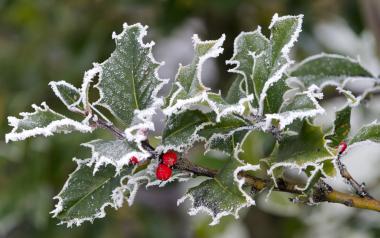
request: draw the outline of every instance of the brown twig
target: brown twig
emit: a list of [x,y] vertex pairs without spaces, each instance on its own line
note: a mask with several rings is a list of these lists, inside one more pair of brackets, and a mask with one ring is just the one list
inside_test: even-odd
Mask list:
[[[337,203],[352,207],[376,211],[380,212],[380,201],[377,200],[371,197],[363,197],[345,193],[340,192],[333,189],[327,184],[322,181],[319,182],[324,186],[318,186],[316,193],[313,196],[313,201],[318,202],[324,202]],[[181,159],[176,165],[176,169],[186,170],[195,174],[196,175],[201,176],[214,177],[217,173],[217,171],[204,168],[194,164],[190,161],[186,159]],[[272,187],[274,183],[270,180],[266,180],[261,178],[258,178],[243,172],[242,171],[239,175],[245,179],[245,183],[250,186],[256,191],[261,191]],[[290,183],[282,179],[277,179],[277,186],[273,190],[283,192],[294,194],[302,194],[302,191],[296,188],[298,184]]]
[[343,154],[339,153],[336,160],[336,163],[338,167],[339,171],[341,175],[346,181],[347,183],[351,185],[351,187],[355,190],[356,194],[360,196],[360,197],[372,199],[374,198],[367,192],[365,188],[365,184],[363,183],[360,184],[352,177],[347,168],[343,163],[341,159],[342,155]]
[[[359,196],[336,191],[327,184],[321,181],[320,181],[316,191],[313,195],[313,200],[317,202],[324,202],[337,203],[352,207],[371,210],[380,212],[380,201],[376,200],[365,191],[363,185],[357,183],[348,172],[343,163],[338,159],[338,166],[340,168],[342,176],[352,182],[356,188]],[[187,171],[191,172],[195,175],[200,176],[204,176],[213,178],[217,175],[218,171],[206,168],[196,165],[186,158],[181,158],[174,167],[175,169]],[[245,179],[245,183],[257,192],[273,187],[273,181],[255,177],[242,171],[239,175]],[[106,122],[100,118],[94,120],[95,126],[109,130],[117,139],[126,139],[125,134],[111,123]],[[274,190],[294,194],[302,194],[302,192],[296,188],[298,184],[293,184],[279,178],[276,182],[277,186]],[[155,148],[150,145],[148,141],[143,141],[142,144],[145,149],[152,154],[151,159],[156,159],[160,157],[155,153]]]

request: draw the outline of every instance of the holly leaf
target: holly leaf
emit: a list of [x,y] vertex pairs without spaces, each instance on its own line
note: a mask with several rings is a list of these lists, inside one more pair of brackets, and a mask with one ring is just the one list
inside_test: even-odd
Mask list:
[[[256,57],[252,57],[252,54],[256,55],[260,55],[264,56],[263,52],[269,49],[270,43],[268,39],[261,33],[261,29],[259,26],[255,31],[251,32],[244,32],[240,33],[238,37],[235,38],[234,45],[234,52],[232,58],[225,63],[235,65],[235,67],[227,71],[231,72],[236,73],[242,76],[245,83],[245,92],[248,94],[254,94],[256,100],[255,107],[259,99],[259,95],[257,95],[256,87],[259,88],[259,85],[263,85],[266,79],[266,75],[263,77],[259,77],[259,75],[265,68],[260,71],[254,69],[259,66],[257,65],[258,61]],[[238,82],[237,84],[242,84]]]
[[125,140],[102,140],[95,140],[82,144],[82,145],[91,149],[92,153],[91,164],[94,163],[94,174],[98,171],[101,166],[106,165],[111,165],[115,166],[116,172],[119,173],[123,167],[130,164],[130,160],[132,157],[136,157],[140,163],[151,156],[150,153],[144,150],[140,143],[132,142]]
[[168,118],[162,137],[162,145],[158,146],[158,150],[168,151],[166,150],[184,151],[191,147],[194,143],[200,139],[196,132],[206,125],[212,123],[213,118],[211,114],[205,114],[198,110],[188,110],[177,114],[173,114]]
[[206,150],[217,150],[225,153],[231,155],[234,149],[237,145],[242,143],[247,133],[254,129],[260,129],[262,128],[252,126],[245,120],[241,117],[235,116],[233,114],[224,116],[217,122],[218,115],[214,112],[204,113],[198,110],[188,110],[177,114],[173,114],[168,120],[162,136],[162,145],[158,147],[158,150],[168,151],[166,150],[185,151],[191,147],[195,142],[204,141],[205,143]]
[[238,218],[240,209],[254,205],[254,201],[249,197],[242,193],[242,185],[236,178],[235,170],[244,165],[241,162],[232,157],[225,167],[213,178],[205,181],[198,185],[188,190],[184,197],[180,198],[176,204],[182,204],[186,199],[190,200],[192,205],[189,211],[189,215],[195,215],[203,210],[212,217],[212,221],[209,225],[214,225],[218,224],[221,218],[228,215],[232,215],[236,218]]
[[352,138],[349,142],[348,144],[351,146],[361,142],[365,142],[380,143],[380,124],[376,122],[369,124],[362,127]]
[[195,55],[191,64],[184,66],[180,65],[175,79],[173,87],[166,101],[166,108],[163,110],[166,115],[168,115],[185,110],[192,105],[207,99],[207,93],[210,89],[205,86],[202,81],[201,78],[202,67],[205,61],[210,58],[215,58],[224,51],[223,50],[222,45],[226,36],[224,35],[217,40],[205,41],[201,41],[197,35],[193,35],[193,40]]
[[266,118],[267,124],[271,124],[273,120],[278,121],[280,131],[287,126],[293,123],[295,120],[300,119],[315,117],[317,115],[322,114],[326,111],[319,105],[317,99],[323,99],[323,94],[316,92],[320,90],[316,86],[312,86],[306,91],[297,93],[292,97],[284,101],[279,110],[279,113],[271,114],[265,114]]
[[9,125],[13,127],[12,131],[5,135],[6,142],[23,140],[30,137],[34,137],[38,135],[42,135],[46,137],[54,134],[55,133],[69,133],[75,131],[84,132],[92,132],[92,128],[88,125],[68,118],[50,109],[44,101],[41,105],[41,107],[33,104],[32,107],[34,110],[34,112],[28,113],[26,112],[20,113],[21,118],[12,117],[8,117]]
[[253,106],[258,107],[259,114],[277,112],[282,102],[282,96],[288,88],[283,77],[284,73],[291,63],[288,56],[290,49],[296,41],[301,30],[302,20],[303,15],[295,16],[288,16],[280,17],[276,14],[273,18],[270,26],[271,34],[269,41],[261,32],[260,26],[256,31],[250,32],[243,32],[235,39],[234,48],[234,56],[226,63],[236,65],[234,68],[228,71],[242,75],[244,80],[247,94],[254,94],[256,101]]
[[334,128],[332,133],[326,136],[326,139],[331,140],[329,144],[330,147],[337,147],[342,141],[346,140],[351,128],[350,120],[351,116],[351,107],[347,105],[347,106],[336,112],[336,117],[334,123]]
[[289,72],[290,76],[297,78],[304,88],[308,88],[313,84],[317,86],[321,89],[328,85],[332,85],[339,86],[345,85],[346,81],[350,80],[353,78],[358,78],[362,77],[367,78],[374,78],[374,76],[369,72],[357,61],[350,58],[338,55],[330,54],[320,54],[308,58],[298,64]]
[[64,81],[62,81],[54,82],[54,81],[49,83],[52,89],[55,94],[63,103],[69,110],[74,111],[82,111],[79,107],[82,100],[80,90],[71,84],[68,83]]
[[135,194],[129,187],[123,184],[123,180],[132,172],[133,167],[124,168],[119,174],[115,175],[115,169],[111,166],[106,166],[99,169],[97,173],[93,175],[94,168],[87,165],[90,161],[88,160],[77,160],[78,167],[69,177],[60,193],[54,198],[58,200],[58,202],[52,212],[53,216],[61,220],[61,224],[65,224],[69,227],[74,225],[78,226],[87,221],[93,222],[94,219],[98,218],[102,218],[106,215],[105,208],[110,207],[117,209],[121,207],[126,199]]
[[307,191],[320,176],[335,176],[335,170],[331,170],[330,166],[333,156],[326,146],[326,142],[322,130],[319,126],[315,126],[311,124],[306,120],[304,120],[301,128],[298,134],[287,136],[280,141],[277,149],[273,154],[271,159],[273,160],[269,169],[268,172],[272,177],[275,184],[277,183],[276,177],[278,176],[278,171],[284,168],[290,168],[299,170],[300,172],[311,171],[305,175],[307,175],[305,186],[295,187],[301,191]]
[[206,151],[213,150],[220,151],[228,155],[233,155],[234,150],[240,145],[242,144],[245,138],[249,132],[255,129],[262,129],[259,127],[255,127],[242,118],[232,115],[230,115],[223,118],[218,122],[213,122],[203,126],[196,134],[201,138],[201,140],[206,142],[205,145]]
[[322,130],[319,126],[315,126],[311,124],[305,120],[302,127],[300,131],[297,135],[291,135],[287,137],[280,141],[278,151],[276,156],[278,162],[286,162],[295,163],[299,165],[304,165],[310,162],[313,163],[333,157],[332,155],[326,147],[326,142]]
[[147,28],[138,23],[130,26],[123,24],[123,31],[118,35],[114,33],[112,36],[116,43],[116,49],[107,60],[100,64],[94,66],[99,73],[99,82],[95,87],[99,88],[100,96],[99,100],[93,105],[100,105],[106,108],[115,116],[123,121],[125,125],[130,126],[136,117],[146,117],[138,114],[153,114],[150,108],[161,104],[161,99],[157,97],[158,92],[165,82],[160,79],[157,72],[161,64],[153,58],[152,51],[153,42],[144,45],[142,40],[146,33]]
[[233,82],[229,89],[226,97],[225,98],[226,102],[230,104],[235,104],[239,102],[239,100],[246,97],[245,86],[244,87],[245,82],[243,78],[241,77],[237,77],[237,79],[233,81]]

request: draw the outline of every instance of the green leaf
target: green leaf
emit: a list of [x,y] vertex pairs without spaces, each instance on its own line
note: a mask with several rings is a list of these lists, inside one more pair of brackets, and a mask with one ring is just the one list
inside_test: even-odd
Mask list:
[[87,165],[90,160],[77,160],[78,166],[76,170],[70,175],[62,190],[55,198],[59,200],[54,211],[52,211],[53,217],[56,217],[62,221],[60,222],[70,227],[74,225],[80,226],[83,222],[88,221],[92,222],[95,218],[101,218],[106,215],[105,208],[109,206],[118,209],[123,205],[124,201],[131,194],[132,196],[130,188],[123,184],[123,179],[132,172],[133,167],[128,167],[122,170],[119,174],[115,175],[115,169],[111,166],[101,167],[98,172],[93,176],[93,168]]
[[245,82],[243,78],[241,77],[237,77],[237,79],[233,81],[233,82],[229,89],[226,97],[225,98],[226,102],[230,104],[235,104],[239,102],[239,100],[246,97],[246,93],[244,88],[245,88],[244,84]]
[[242,144],[247,134],[255,128],[242,118],[232,115],[230,115],[223,118],[218,122],[209,123],[199,130],[198,129],[197,134],[205,143],[206,150],[215,150],[223,152],[228,155],[232,155],[237,146]]
[[197,137],[196,132],[205,125],[212,123],[213,119],[211,114],[205,114],[198,110],[189,110],[176,114],[172,114],[168,119],[163,133],[162,140],[162,146],[158,146],[163,150],[167,150],[171,149],[179,152],[187,149],[193,145],[199,138]]
[[137,161],[142,161],[150,157],[150,153],[144,150],[140,144],[126,140],[100,140],[100,139],[81,144],[84,146],[91,148],[92,154],[91,163],[95,163],[94,170],[94,174],[98,171],[101,166],[110,164],[116,167],[116,172],[121,171],[123,167],[130,164],[130,159],[134,156],[139,160]]
[[313,56],[306,59],[295,66],[290,72],[290,76],[295,77],[302,83],[304,88],[307,88],[314,84],[320,88],[329,85],[343,85],[346,80],[353,77],[360,77],[373,78],[374,76],[363,67],[361,65],[359,62],[350,58],[342,56],[330,54],[321,54],[319,55]]
[[350,122],[351,114],[351,107],[347,105],[347,106],[336,112],[336,118],[334,122],[334,129],[332,133],[332,134],[326,136],[326,139],[332,140],[329,144],[329,146],[333,147],[337,147],[342,141],[346,140],[351,128]]
[[[228,71],[239,74],[243,76],[243,79],[247,88],[245,90],[247,94],[254,94],[256,99],[256,106],[259,99],[259,95],[255,92],[256,87],[262,86],[267,78],[265,72],[266,69],[264,64],[264,68],[257,69],[259,63],[251,54],[258,55],[265,51],[269,49],[269,41],[261,32],[260,26],[258,29],[252,32],[243,32],[235,39],[234,44],[234,53],[231,59],[225,63],[229,64],[236,65],[236,66]],[[261,73],[264,69],[264,73],[263,77],[256,76]]]
[[86,132],[91,132],[92,128],[86,124],[75,121],[64,116],[52,110],[48,107],[46,103],[42,103],[40,107],[36,105],[31,105],[35,111],[31,113],[20,113],[21,118],[20,119],[13,117],[8,117],[9,125],[13,127],[12,131],[5,136],[6,142],[23,140],[27,138],[37,136],[37,135],[50,136],[56,133],[68,133],[73,131]]
[[347,144],[352,145],[356,143],[363,142],[367,141],[376,143],[380,143],[380,124],[375,122],[364,126],[357,132],[349,142],[349,143]]
[[159,150],[168,150],[185,151],[192,146],[195,142],[204,141],[205,143],[206,150],[218,150],[230,155],[233,154],[234,148],[239,144],[241,144],[246,134],[255,128],[241,117],[230,115],[223,117],[218,121],[216,121],[217,117],[216,113],[204,113],[198,110],[188,110],[177,114],[173,114],[168,120],[162,136],[162,146],[158,146]]
[[193,216],[201,211],[204,211],[210,215],[214,221],[209,225],[216,225],[223,216],[232,215],[238,218],[238,213],[240,209],[253,205],[254,201],[250,199],[240,190],[242,185],[237,181],[235,180],[234,173],[239,167],[243,166],[243,164],[234,158],[232,156],[230,160],[226,165],[220,172],[220,173],[213,178],[205,181],[198,185],[188,190],[185,196],[178,200],[178,204],[183,203],[186,199],[190,199],[192,206],[188,213]]
[[274,66],[280,63],[282,56],[288,60],[288,55],[292,46],[296,42],[298,37],[301,30],[303,15],[293,16],[285,16],[279,17],[278,14],[275,14],[272,19],[272,21],[269,27],[271,31],[271,36],[270,40],[271,46],[271,65]]
[[62,81],[54,82],[54,81],[49,83],[52,89],[55,94],[64,104],[69,110],[76,111],[83,111],[78,108],[81,102],[81,94],[79,89],[68,83],[64,81]]
[[95,86],[99,89],[100,95],[100,99],[93,105],[100,105],[106,108],[115,116],[120,119],[128,126],[131,124],[135,116],[135,110],[138,112],[150,108],[156,103],[160,103],[161,99],[157,98],[157,94],[164,82],[158,76],[157,72],[160,65],[153,57],[152,52],[152,47],[155,43],[144,44],[142,40],[146,33],[146,28],[139,23],[129,26],[126,24],[123,25],[123,32],[118,35],[114,34],[113,37],[116,42],[116,49],[107,60],[100,64],[94,66],[100,68],[99,72],[99,83]]
[[324,134],[319,126],[315,126],[311,124],[305,120],[299,134],[286,137],[279,143],[279,147],[277,155],[277,161],[284,162],[294,163],[301,166],[311,162],[311,163],[315,163],[332,157],[332,155],[326,147],[326,142],[324,138]]
[[288,88],[285,83],[284,73],[290,64],[288,54],[295,41],[296,41],[301,30],[302,19],[302,15],[296,16],[288,16],[280,17],[276,14],[273,18],[270,26],[271,34],[270,40],[263,36],[260,28],[252,32],[243,32],[235,39],[234,48],[234,56],[226,63],[237,65],[228,71],[242,75],[245,82],[246,94],[255,94],[255,99],[254,106],[258,108],[260,114],[267,113],[277,113],[283,100],[282,96]]
[[263,57],[258,59],[263,62],[257,64],[268,64],[270,61],[269,68],[267,79],[261,90],[259,90],[260,94],[259,103],[259,113],[277,113],[283,101],[283,95],[288,89],[287,84],[286,86],[284,73],[292,62],[289,57],[290,51],[294,44],[297,40],[302,27],[303,15],[293,16],[284,16],[280,17],[276,14],[275,14],[269,27],[271,31],[270,44],[270,49],[265,60]]
[[294,96],[289,98],[283,102],[279,111],[281,112],[274,114],[265,114],[268,121],[276,120],[279,124],[279,129],[283,129],[287,126],[291,124],[296,120],[301,120],[305,118],[309,118],[325,112],[325,111],[319,104],[317,100],[322,98],[324,94],[313,92],[318,89],[314,86],[309,88],[309,90],[300,93],[296,93]]
[[200,40],[196,34],[193,38],[195,55],[191,64],[184,66],[180,65],[174,83],[172,90],[166,100],[166,107],[163,112],[167,115],[170,115],[176,112],[181,111],[196,103],[203,101],[207,96],[206,92],[210,90],[203,83],[201,79],[202,67],[205,61],[210,58],[215,58],[220,55],[223,51],[222,45],[226,35],[222,35],[218,40],[204,41]]

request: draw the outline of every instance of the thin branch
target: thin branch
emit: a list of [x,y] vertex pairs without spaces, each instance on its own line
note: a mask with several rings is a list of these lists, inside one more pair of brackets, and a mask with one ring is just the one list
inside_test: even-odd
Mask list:
[[[319,182],[324,186],[318,186],[317,191],[313,196],[313,200],[317,202],[324,202],[337,203],[352,207],[371,210],[380,212],[380,202],[371,196],[364,190],[364,186],[357,183],[348,172],[343,163],[338,158],[338,166],[341,171],[342,176],[352,182],[356,188],[359,196],[336,191],[327,184],[323,182]],[[185,158],[181,158],[174,166],[175,169],[188,171],[198,176],[204,176],[213,178],[217,175],[218,171],[202,167],[194,164],[189,160]],[[250,186],[258,192],[273,186],[273,181],[258,178],[243,172],[238,175],[245,179],[246,184]],[[112,124],[100,118],[93,120],[96,126],[104,128],[110,131],[117,139],[126,139],[124,132],[119,129]],[[296,188],[297,184],[290,183],[282,179],[278,179],[275,189],[277,191],[285,192],[293,194],[301,194],[302,192]],[[143,141],[142,144],[145,149],[153,155],[149,159],[158,159],[159,155],[155,152],[155,148],[150,145],[148,141]]]
[[[321,182],[324,186],[318,186],[316,193],[313,196],[313,200],[316,202],[324,202],[337,203],[352,207],[376,211],[380,212],[380,201],[373,198],[367,197],[362,197],[355,195],[340,192],[333,189],[327,183]],[[190,161],[186,159],[180,159],[174,168],[192,172],[196,175],[201,176],[214,177],[217,173],[217,171],[208,169],[194,164]],[[246,184],[250,186],[258,192],[273,186],[273,181],[255,177],[246,173],[242,172],[238,175],[245,179]],[[273,190],[283,192],[294,194],[302,194],[301,190],[295,188],[300,185],[296,184],[290,183],[282,179],[277,179],[277,186]]]
[[338,167],[339,171],[341,175],[346,181],[347,183],[351,185],[351,187],[355,190],[356,194],[360,196],[361,197],[370,198],[368,199],[373,199],[373,197],[366,191],[365,187],[365,183],[362,183],[360,184],[352,177],[347,168],[343,163],[341,159],[342,155],[342,153],[339,153],[337,159],[336,158],[336,163]]

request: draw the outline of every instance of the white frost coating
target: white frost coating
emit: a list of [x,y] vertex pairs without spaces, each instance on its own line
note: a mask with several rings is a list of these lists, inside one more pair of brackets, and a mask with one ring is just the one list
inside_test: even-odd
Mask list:
[[[76,107],[81,103],[82,100],[81,95],[82,97],[80,90],[71,84],[66,82],[62,80],[57,82],[53,81],[49,82],[49,84],[51,87],[54,93],[64,104],[69,110],[76,112],[82,112],[81,110]],[[79,94],[80,96],[77,101],[71,104],[68,103],[62,95],[60,91],[58,90],[58,86],[60,86],[61,85],[67,87]]]
[[101,73],[102,71],[102,69],[98,63],[93,63],[93,68],[85,72],[83,79],[83,82],[81,86],[81,96],[83,105],[86,111],[90,111],[90,104],[88,96],[88,92],[93,79],[96,75]]
[[309,117],[313,117],[317,115],[322,114],[326,111],[321,107],[316,99],[322,99],[324,94],[317,92],[321,90],[315,85],[311,85],[308,90],[304,92],[298,93],[299,95],[304,94],[308,96],[309,98],[313,103],[315,107],[314,109],[302,110],[289,111],[276,114],[266,114],[266,128],[270,128],[269,127],[274,119],[279,121],[279,128],[280,130],[284,129],[287,125],[291,124],[295,119],[301,119]]
[[203,83],[201,79],[202,67],[204,62],[209,58],[215,58],[222,54],[224,50],[222,47],[223,43],[225,39],[225,34],[221,34],[223,35],[217,40],[212,40],[204,41],[200,40],[200,39],[197,34],[194,34],[192,38],[193,42],[194,49],[199,44],[206,44],[216,42],[213,46],[206,54],[199,57],[199,61],[197,66],[196,68],[197,74],[197,78],[200,84],[206,91],[209,90]]
[[[290,39],[283,47],[281,50],[282,56],[286,59],[286,63],[279,69],[266,81],[262,90],[260,94],[259,101],[259,115],[262,115],[264,111],[264,101],[267,95],[267,92],[271,86],[279,80],[280,80],[285,71],[286,71],[293,62],[294,61],[291,61],[288,54],[289,54],[291,48],[297,40],[299,35],[302,30],[301,27],[302,27],[303,15],[300,15],[296,17],[297,18],[298,18],[296,29]],[[272,29],[277,22],[292,18],[295,18],[295,17],[296,16],[288,16],[278,17],[278,16],[277,12],[273,17],[269,29]],[[271,34],[271,40],[272,38],[273,34],[272,36]]]
[[[240,39],[247,35],[255,34],[256,33],[262,36],[262,38],[266,40],[269,44],[269,40],[262,34],[260,25],[258,26],[256,30],[252,32],[242,32],[235,38],[234,42],[234,46],[233,55],[230,60],[227,60],[226,63],[228,65],[235,65],[235,67],[227,70],[229,71],[227,72],[236,73],[242,75],[245,82],[248,82],[248,80],[247,76],[243,71],[239,70],[240,64],[241,63],[237,60],[232,60],[238,55],[239,51],[240,50],[238,50],[240,46],[239,43]],[[258,52],[251,52],[255,54]]]
[[114,166],[116,171],[116,175],[120,174],[120,173],[124,166],[129,165],[132,157],[135,157],[139,159],[139,163],[145,160],[151,156],[151,154],[144,149],[141,144],[142,143],[137,142],[138,147],[140,151],[134,151],[121,155],[116,161],[114,158],[110,158],[105,156],[98,152],[96,152],[96,150],[95,146],[90,143],[95,142],[99,140],[95,140],[85,143],[81,145],[91,149],[92,158],[89,160],[88,165],[92,165],[95,164],[93,174],[94,174],[94,176],[101,166],[104,166],[109,164]]
[[[360,65],[362,68],[367,70],[365,66],[361,64],[361,62],[350,57],[341,55],[324,53],[320,53],[309,57],[305,59],[299,63],[289,70],[289,73],[292,74],[292,72],[296,71],[300,68],[304,67],[304,65],[312,61],[322,58],[326,57],[338,59],[343,59],[348,61],[352,63]],[[340,86],[344,87],[348,82],[356,80],[361,80],[363,79],[372,80],[377,83],[378,79],[371,77],[354,77],[348,76],[340,83],[335,80],[327,80],[325,81],[320,85],[319,86],[321,90],[327,86]],[[300,85],[301,83],[304,89],[306,87],[305,86],[303,82],[299,81]]]
[[[214,43],[211,49],[205,54],[199,57],[199,60],[195,70],[196,70],[196,79],[201,87],[202,87],[202,91],[196,95],[194,95],[190,98],[186,99],[180,99],[176,100],[177,95],[184,90],[183,86],[178,82],[175,83],[178,88],[173,94],[169,101],[169,106],[163,110],[165,115],[170,115],[184,110],[188,107],[195,103],[205,101],[209,102],[210,100],[208,98],[207,93],[210,89],[206,87],[203,83],[201,79],[202,68],[203,64],[207,59],[212,58],[216,58],[225,50],[221,47],[225,39],[224,33],[218,40],[202,41],[199,39],[198,35],[195,34],[192,39],[193,39],[194,50],[198,44]],[[179,69],[175,78],[177,79],[181,70]],[[180,69],[182,66],[180,63]]]
[[183,203],[188,199],[189,199],[191,203],[191,207],[188,212],[189,216],[193,216],[201,212],[204,212],[212,217],[212,221],[209,225],[213,226],[219,224],[221,218],[225,216],[231,215],[235,217],[235,219],[239,219],[239,212],[241,209],[255,205],[255,202],[242,188],[245,182],[244,178],[240,179],[238,177],[238,173],[242,171],[252,170],[255,171],[261,167],[243,163],[238,157],[238,155],[242,150],[239,143],[234,151],[234,158],[244,164],[243,166],[240,166],[234,170],[234,180],[238,185],[239,190],[242,194],[246,200],[246,202],[234,210],[233,208],[227,211],[220,212],[214,215],[213,211],[205,206],[200,206],[196,208],[194,206],[194,198],[191,194],[187,194],[177,200],[177,206]]
[[293,16],[290,15],[279,17],[277,13],[276,12],[272,19],[270,26],[269,24],[269,29],[272,29],[276,23],[281,21],[293,18],[299,19],[298,20],[296,28],[296,29],[287,44],[285,44],[281,51],[282,55],[287,61],[288,62],[290,62],[289,55],[290,50],[293,46],[296,41],[297,41],[298,37],[302,30],[303,15]]
[[[60,222],[58,225],[65,224],[69,227],[76,226],[80,226],[84,222],[88,221],[92,223],[96,219],[105,217],[106,213],[105,208],[109,206],[115,209],[121,208],[123,206],[125,199],[129,206],[131,206],[137,193],[141,180],[146,180],[146,177],[135,177],[127,175],[120,179],[120,187],[117,187],[113,190],[111,195],[110,195],[112,202],[108,202],[103,204],[99,210],[100,211],[92,216],[81,218],[82,219],[76,218],[71,220],[65,221]],[[78,166],[75,171],[70,174],[60,193],[52,199],[58,200],[54,210],[50,212],[52,215],[52,217],[57,217],[63,210],[63,206],[64,200],[60,194],[69,186],[69,182],[72,176],[83,166],[87,166],[90,164],[92,159],[79,160],[75,158],[73,159],[77,164]],[[129,192],[129,197],[126,199],[124,193],[128,190]],[[128,179],[127,184],[123,184],[124,179]]]
[[[227,105],[219,104],[211,99],[210,100],[209,93],[210,92],[204,91],[195,96],[187,99],[178,99],[174,105],[163,109],[163,113],[169,116],[173,114],[177,114],[187,110],[192,106],[197,103],[207,103],[211,110],[216,113],[216,122],[220,121],[222,117],[229,115],[233,113],[243,114],[246,109],[246,104],[252,112],[252,110],[250,102],[254,99],[254,95],[252,93],[244,98],[240,99],[238,103],[231,105]],[[177,91],[183,90],[180,87]],[[220,92],[216,95],[220,96]],[[174,95],[178,92],[176,92],[172,95]],[[170,99],[172,100],[174,98],[174,97]]]
[[[93,129],[89,126],[65,117],[62,115],[51,110],[44,101],[40,107],[34,104],[32,106],[35,111],[31,113],[25,112],[20,113],[21,119],[14,117],[8,117],[9,125],[13,127],[12,131],[4,136],[7,144],[10,141],[15,141],[24,140],[27,138],[37,136],[37,135],[50,136],[57,132],[69,133],[73,130],[85,133],[88,132],[92,132]],[[27,130],[23,130],[20,132],[16,132],[18,129],[20,121],[32,115],[34,115],[40,112],[50,111],[55,114],[65,118],[59,120],[53,121],[47,126],[42,128],[38,127],[31,129]],[[65,130],[64,127],[72,127],[72,130]]]
[[202,130],[205,126],[212,125],[214,124],[211,122],[205,122],[196,127],[196,128],[194,132],[191,136],[189,140],[188,141],[187,139],[188,143],[184,143],[180,145],[170,145],[172,144],[166,145],[162,145],[162,144],[156,147],[156,151],[159,153],[163,153],[167,151],[172,150],[179,152],[187,152],[187,151],[194,143],[202,140],[202,137],[199,136],[198,133],[201,129]]
[[[277,180],[274,171],[279,168],[281,167],[285,167],[293,169],[297,169],[300,173],[309,166],[311,166],[315,168],[316,169],[312,172],[318,172],[317,169],[321,169],[320,170],[325,177],[330,177],[328,174],[327,175],[323,169],[322,161],[323,162],[327,160],[331,160],[335,157],[332,156],[330,157],[324,157],[317,160],[313,162],[306,162],[301,165],[300,165],[295,162],[280,162],[276,163],[267,170],[267,174],[271,177],[273,181],[275,186],[277,187]],[[316,174],[312,173],[314,174],[308,178],[307,185],[311,182],[311,177]],[[297,187],[297,189],[301,190],[307,188],[307,186],[303,187],[305,188]]]
[[360,104],[362,97],[362,96],[355,97],[355,95],[353,95],[351,91],[343,89],[342,87],[338,86],[337,85],[336,89],[339,93],[344,95],[346,98],[349,106],[351,107],[355,107],[359,105],[361,105]]
[[[94,216],[82,218],[81,219],[77,218],[71,220],[65,221],[60,222],[59,225],[64,224],[66,224],[68,228],[74,226],[72,225],[79,226],[84,222],[87,221],[93,222],[96,218],[101,218],[105,217],[106,214],[105,209],[108,205],[114,208],[118,208],[116,202],[112,203],[106,202],[108,203],[103,204],[98,213],[97,212]],[[52,217],[56,217],[59,213],[63,211],[63,205],[64,201],[62,197],[60,195],[69,185],[70,178],[72,177],[74,173],[78,171],[81,167],[82,166],[88,166],[85,164],[87,164],[89,160],[78,160],[74,158],[73,160],[77,163],[78,167],[77,168],[74,172],[69,175],[69,177],[66,182],[61,191],[58,195],[53,198],[54,199],[58,200],[58,202],[55,206],[54,210],[50,212],[52,215]]]
[[194,208],[194,197],[189,194],[184,195],[184,196],[177,200],[177,206],[178,206],[188,199],[189,199],[192,205],[188,212],[189,215],[192,216],[196,215],[201,212],[204,212],[212,217],[212,222],[208,225],[213,226],[219,224],[221,218],[225,216],[232,215],[236,219],[240,218],[239,217],[239,211],[243,208],[247,207],[247,204],[244,204],[238,207],[235,212],[234,212],[232,208],[230,210],[221,212],[215,215],[213,214],[212,210],[204,206],[200,206],[196,208]]
[[[165,62],[158,62],[153,56],[152,51],[152,47],[156,44],[152,41],[145,44],[143,41],[144,36],[146,36],[148,26],[143,26],[139,23],[129,26],[126,22],[123,25],[123,30],[119,35],[113,32],[112,37],[113,39],[118,40],[122,39],[129,29],[137,26],[140,30],[137,40],[142,48],[149,49],[148,57],[152,63],[159,65],[154,70],[154,76],[160,83],[153,91],[151,95],[153,103],[147,108],[143,110],[135,110],[134,115],[135,118],[134,125],[125,129],[125,132],[128,140],[133,141],[141,141],[143,138],[133,133],[137,130],[154,130],[154,123],[152,122],[152,118],[156,112],[156,109],[163,105],[163,99],[157,95],[163,86],[168,83],[169,79],[161,79],[158,74],[159,68],[165,64]],[[112,110],[110,106],[105,103],[101,103],[104,97],[104,94],[102,90],[99,86],[101,81],[103,80],[102,75],[102,68],[108,60],[107,60],[102,63],[94,65],[94,72],[92,72],[88,75],[94,75],[99,72],[99,81],[94,87],[98,88],[100,96],[98,100],[92,104],[95,105],[100,105],[106,108],[114,115],[117,114]],[[96,70],[95,68],[100,68]]]
[[246,193],[247,192],[243,190],[243,186],[245,183],[245,177],[239,178],[238,174],[243,171],[255,171],[260,169],[260,167],[261,166],[257,165],[246,164],[246,165],[236,168],[234,172],[234,181],[238,183],[238,186],[240,191],[246,199],[247,203],[247,207],[252,206],[250,205],[255,205],[255,202],[250,195]]
[[[202,141],[204,141],[206,142],[204,146],[205,146],[206,149],[205,154],[211,150],[210,148],[211,144],[212,143],[216,140],[220,139],[224,140],[224,141],[228,139],[236,133],[240,131],[245,131],[243,130],[251,131],[257,129],[259,129],[264,128],[265,124],[260,122],[258,124],[240,127],[236,129],[230,131],[226,134],[220,133],[215,133],[207,140],[208,139],[204,137],[200,137]],[[247,132],[242,141],[245,141],[246,138],[249,134],[249,132]],[[240,145],[240,143],[236,145],[236,147],[235,151],[239,150],[237,149]],[[225,151],[221,151],[225,154],[227,155],[231,155]]]
[[280,80],[283,74],[287,69],[291,63],[289,62],[281,66],[281,68],[272,76],[266,81],[260,94],[259,105],[259,109],[258,111],[259,115],[262,115],[264,111],[264,101],[267,95],[267,92],[271,86],[279,80]]

